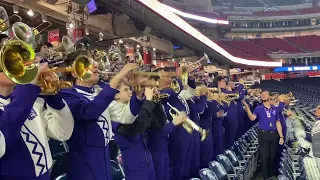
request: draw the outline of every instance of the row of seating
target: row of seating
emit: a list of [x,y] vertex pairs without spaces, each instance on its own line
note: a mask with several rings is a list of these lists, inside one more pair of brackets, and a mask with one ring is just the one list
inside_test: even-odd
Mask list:
[[320,36],[312,35],[311,36],[289,37],[283,39],[277,38],[252,39],[248,40],[240,39],[242,40],[223,40],[215,41],[216,43],[227,51],[231,54],[238,57],[250,59],[254,58],[257,60],[270,60],[271,58],[268,54],[277,53],[302,53],[319,51],[320,47],[316,46],[320,39]]
[[[216,157],[216,161],[213,161],[208,164],[208,168],[201,169],[199,172],[199,175],[202,180],[226,180],[230,179],[237,180],[250,180],[253,176],[257,169],[258,159],[258,150],[259,150],[257,138],[258,134],[258,127],[256,123],[254,126],[250,128],[247,132],[238,139],[231,148],[226,150],[223,154],[221,154]],[[200,179],[194,178],[191,180],[198,180]]]

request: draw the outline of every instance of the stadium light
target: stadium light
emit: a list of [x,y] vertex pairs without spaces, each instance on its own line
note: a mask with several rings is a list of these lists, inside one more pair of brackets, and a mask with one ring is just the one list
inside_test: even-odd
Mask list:
[[171,7],[164,4],[162,5],[164,6],[168,9],[174,13],[186,18],[192,19],[205,22],[215,24],[221,24],[228,25],[229,23],[229,21],[223,20],[219,20],[205,17],[192,14],[183,12],[174,8]]
[[235,57],[219,46],[211,40],[189,24],[174,13],[172,12],[168,9],[161,3],[156,0],[135,0],[141,3],[148,8],[164,18],[179,28],[192,36],[212,49],[216,51],[228,59],[235,63],[243,64],[253,66],[274,67],[280,67],[282,66],[282,62],[259,61],[258,60],[250,59],[245,59],[237,57]]

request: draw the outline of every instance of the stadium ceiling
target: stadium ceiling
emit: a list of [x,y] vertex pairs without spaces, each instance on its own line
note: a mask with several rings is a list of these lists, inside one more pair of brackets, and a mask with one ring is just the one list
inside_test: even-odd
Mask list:
[[199,52],[206,52],[210,57],[210,59],[219,64],[233,66],[244,66],[267,67],[277,67],[282,65],[281,62],[251,60],[235,57],[230,54],[211,40],[202,34],[197,30],[189,24],[183,20],[177,15],[167,9],[159,2],[155,0],[100,0],[107,5],[120,11],[138,21],[139,21],[152,28],[154,32],[157,32],[157,36],[171,37],[171,41],[179,42]]

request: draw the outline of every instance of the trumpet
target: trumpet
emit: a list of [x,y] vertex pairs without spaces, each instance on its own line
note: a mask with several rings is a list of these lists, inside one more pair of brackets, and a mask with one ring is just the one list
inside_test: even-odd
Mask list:
[[[193,130],[195,130],[200,133],[201,137],[201,141],[204,141],[207,136],[208,133],[209,132],[204,129],[198,126],[198,125],[188,118],[187,118],[185,123],[183,125],[184,129],[185,127],[186,129],[190,134],[192,131]],[[177,115],[175,114],[180,114],[180,111],[174,107],[168,102],[169,103],[167,103],[170,108],[169,112],[172,117],[174,118]],[[193,129],[190,130],[189,127]]]
[[204,56],[200,59],[199,60],[188,65],[189,67],[189,73],[192,72],[193,72],[200,67],[201,67],[201,62],[204,61],[208,61],[209,59],[208,55],[205,53],[204,52]]

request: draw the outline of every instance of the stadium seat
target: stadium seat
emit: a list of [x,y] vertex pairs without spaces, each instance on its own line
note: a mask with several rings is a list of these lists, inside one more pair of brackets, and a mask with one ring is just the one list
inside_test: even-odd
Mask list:
[[217,176],[209,169],[207,168],[203,168],[205,169],[201,169],[199,172],[199,175],[202,180],[218,180]]

